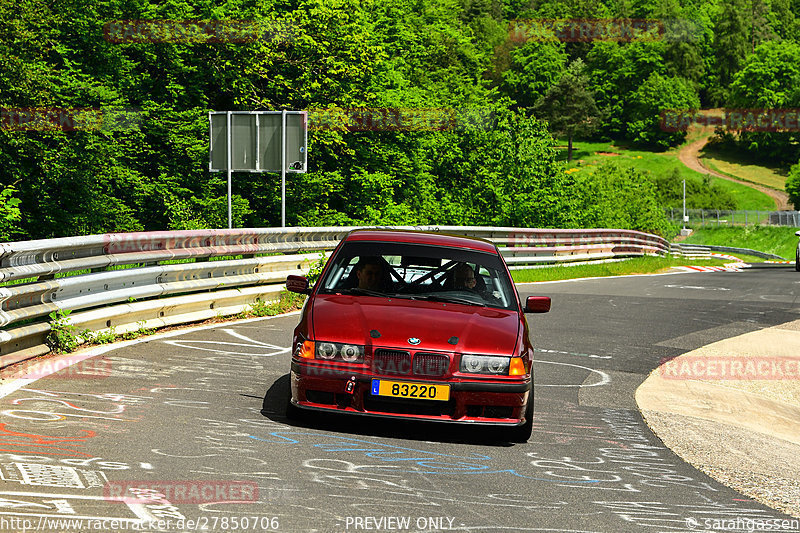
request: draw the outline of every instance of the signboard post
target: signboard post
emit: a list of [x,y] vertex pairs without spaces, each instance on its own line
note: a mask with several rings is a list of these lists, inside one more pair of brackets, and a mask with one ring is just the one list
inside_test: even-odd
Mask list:
[[227,171],[228,211],[228,227],[232,229],[232,172],[281,172],[281,211],[282,227],[285,227],[286,173],[305,173],[307,166],[307,111],[237,111],[209,112],[210,143],[209,164],[209,172]]

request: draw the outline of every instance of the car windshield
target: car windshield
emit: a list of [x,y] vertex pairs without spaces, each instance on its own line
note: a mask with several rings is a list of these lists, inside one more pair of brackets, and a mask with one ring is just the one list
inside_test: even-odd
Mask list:
[[338,251],[320,284],[320,294],[348,294],[421,300],[508,309],[517,309],[516,292],[499,255],[459,248],[406,243],[391,243],[358,241],[346,243]]

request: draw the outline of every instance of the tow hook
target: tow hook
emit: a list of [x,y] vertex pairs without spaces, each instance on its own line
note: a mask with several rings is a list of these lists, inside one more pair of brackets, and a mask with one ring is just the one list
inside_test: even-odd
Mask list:
[[345,392],[349,394],[353,394],[354,392],[355,387],[356,383],[356,379],[355,376],[351,376],[349,380],[346,382],[345,387]]

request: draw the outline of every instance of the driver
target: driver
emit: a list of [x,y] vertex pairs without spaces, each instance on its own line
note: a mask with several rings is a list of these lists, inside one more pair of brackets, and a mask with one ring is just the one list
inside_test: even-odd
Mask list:
[[358,280],[358,288],[375,291],[382,291],[385,280],[385,275],[383,262],[378,256],[366,256],[361,258],[355,266],[356,275]]

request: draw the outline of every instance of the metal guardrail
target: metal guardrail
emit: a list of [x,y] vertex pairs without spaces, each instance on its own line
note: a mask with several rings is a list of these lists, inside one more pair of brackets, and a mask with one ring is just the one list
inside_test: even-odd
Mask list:
[[692,258],[709,258],[712,251],[713,252],[734,253],[743,254],[774,260],[787,260],[777,255],[746,248],[711,245],[700,245],[676,243],[671,243],[671,252],[673,256]]
[[696,259],[701,258],[710,258],[711,248],[703,245],[699,245],[676,243],[671,243],[671,254],[676,257],[683,257]]
[[[288,274],[305,274],[323,253],[329,253],[353,227],[322,227],[318,228],[276,228],[122,233],[29,241],[0,243],[0,312],[0,368],[50,351],[44,341],[50,330],[49,313],[70,310],[69,322],[79,330],[126,332],[142,328],[154,328],[239,313],[258,301],[276,301]],[[483,238],[496,242],[510,266],[551,264],[670,253],[670,244],[661,237],[636,231],[600,229],[572,230],[443,226],[393,228],[436,231]]]
[[712,245],[705,245],[705,247],[712,251],[727,253],[735,253],[744,254],[771,260],[786,260],[786,259],[778,255],[745,248],[732,247]]

